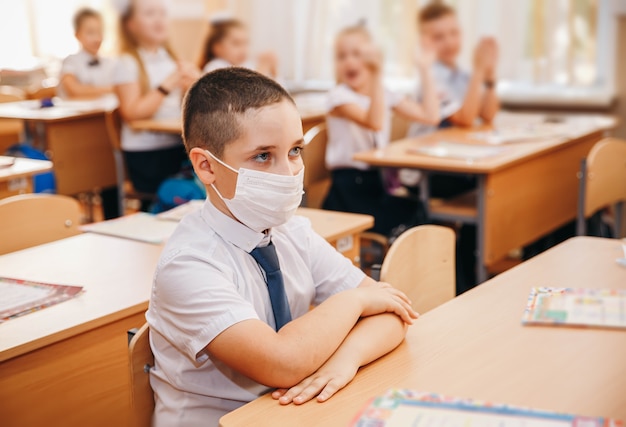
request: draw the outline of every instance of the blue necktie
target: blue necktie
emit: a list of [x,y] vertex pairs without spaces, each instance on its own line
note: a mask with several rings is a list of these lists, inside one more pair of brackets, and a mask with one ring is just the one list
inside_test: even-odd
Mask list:
[[275,321],[277,331],[292,319],[283,279],[275,247],[271,241],[268,246],[255,248],[250,254],[264,271]]

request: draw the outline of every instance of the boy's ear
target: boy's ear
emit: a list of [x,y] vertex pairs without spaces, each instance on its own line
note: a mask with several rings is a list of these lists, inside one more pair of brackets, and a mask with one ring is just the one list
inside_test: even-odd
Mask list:
[[202,149],[198,147],[193,147],[189,154],[189,157],[192,164],[195,172],[199,179],[206,185],[212,184],[215,180],[215,176],[210,156]]

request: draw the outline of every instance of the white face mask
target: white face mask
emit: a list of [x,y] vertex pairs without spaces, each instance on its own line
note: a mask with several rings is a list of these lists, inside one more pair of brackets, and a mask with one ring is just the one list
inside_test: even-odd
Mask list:
[[261,232],[270,228],[284,224],[294,215],[301,202],[303,193],[303,186],[304,166],[297,175],[282,175],[242,168],[236,170],[216,157],[210,152],[206,150],[209,155],[223,166],[238,174],[234,198],[230,199],[225,199],[213,184],[211,185],[217,194],[224,202],[234,217],[254,231]]

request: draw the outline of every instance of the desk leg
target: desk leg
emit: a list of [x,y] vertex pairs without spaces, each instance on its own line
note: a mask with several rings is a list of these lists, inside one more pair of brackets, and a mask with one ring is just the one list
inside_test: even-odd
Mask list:
[[485,245],[485,215],[486,191],[487,193],[486,184],[486,175],[477,175],[477,213],[476,232],[477,240],[476,261],[476,271],[478,284],[479,284],[487,280],[488,276],[487,269],[484,263]]

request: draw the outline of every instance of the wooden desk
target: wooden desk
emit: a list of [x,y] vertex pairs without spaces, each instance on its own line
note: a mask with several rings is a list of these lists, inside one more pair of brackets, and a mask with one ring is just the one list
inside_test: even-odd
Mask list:
[[360,243],[359,234],[364,231],[370,228],[374,225],[374,217],[366,215],[320,210],[319,209],[299,208],[297,214],[308,218],[311,222],[313,229],[345,256],[351,260],[356,265],[360,265]]
[[22,119],[27,122],[32,122],[38,134],[42,137],[45,150],[49,153],[53,163],[58,193],[68,195],[90,192],[97,188],[104,188],[116,185],[114,160],[104,121],[104,111],[115,108],[115,100],[108,98],[90,101],[60,101],[53,107],[41,109],[38,101],[21,101],[0,104],[0,118]]
[[555,411],[592,416],[607,416],[626,419],[626,331],[571,328],[522,326],[520,322],[531,286],[536,285],[626,289],[626,269],[615,262],[622,252],[619,241],[606,239],[579,237],[570,240],[493,279],[422,316],[409,330],[405,342],[390,354],[360,370],[353,382],[326,403],[311,402],[299,407],[292,405],[282,407],[268,395],[260,398],[223,417],[220,423],[221,427],[293,425],[305,427],[323,425],[346,426],[369,399],[395,387],[440,393],[456,397],[465,397]]
[[[305,95],[299,95],[294,98],[298,107],[301,117],[303,125],[303,132],[305,132],[314,126],[325,120],[325,113],[323,105],[320,101],[320,96],[313,97]],[[148,131],[168,133],[181,134],[182,130],[182,119],[152,119],[138,120],[128,123],[133,130],[140,131]]]
[[[429,200],[427,179],[422,182],[421,195],[425,200],[425,205],[432,209],[431,218],[446,221],[461,221],[477,224],[477,267],[479,283],[487,280],[487,269],[504,258],[512,250],[528,244],[574,219],[577,211],[578,187],[577,173],[582,159],[586,157],[591,148],[615,123],[605,117],[595,120],[591,117],[567,116],[568,125],[567,136],[539,141],[516,143],[503,145],[504,152],[495,156],[475,161],[414,154],[410,150],[421,145],[447,141],[476,145],[487,145],[485,141],[476,140],[473,135],[482,128],[468,130],[455,128],[438,131],[426,136],[399,141],[382,150],[375,150],[356,154],[355,159],[377,166],[420,169],[426,173],[437,172],[474,175],[477,179],[477,193],[471,197],[454,201],[451,205],[452,209],[443,209]],[[507,114],[507,121],[530,122],[538,121],[538,115]]]
[[[0,199],[11,196],[21,194],[33,192],[32,176],[37,174],[48,171],[52,169],[52,163],[44,160],[36,160],[20,158],[14,158],[15,163],[9,167],[0,167]],[[4,156],[0,156],[0,164],[9,159],[14,159]]]
[[[0,324],[0,418],[2,427],[18,427],[50,424],[50,420],[56,420],[65,427],[92,426],[127,426],[130,419],[130,398],[126,330],[144,325],[154,272],[163,246],[88,233],[6,255],[0,257],[0,277],[28,278],[37,281],[84,286],[84,294],[63,303]],[[338,248],[343,239],[351,239],[354,246],[343,253],[355,260],[358,254],[358,239],[354,235],[372,226],[374,220],[368,216],[316,211],[306,208],[299,213],[311,219],[314,229]]]

